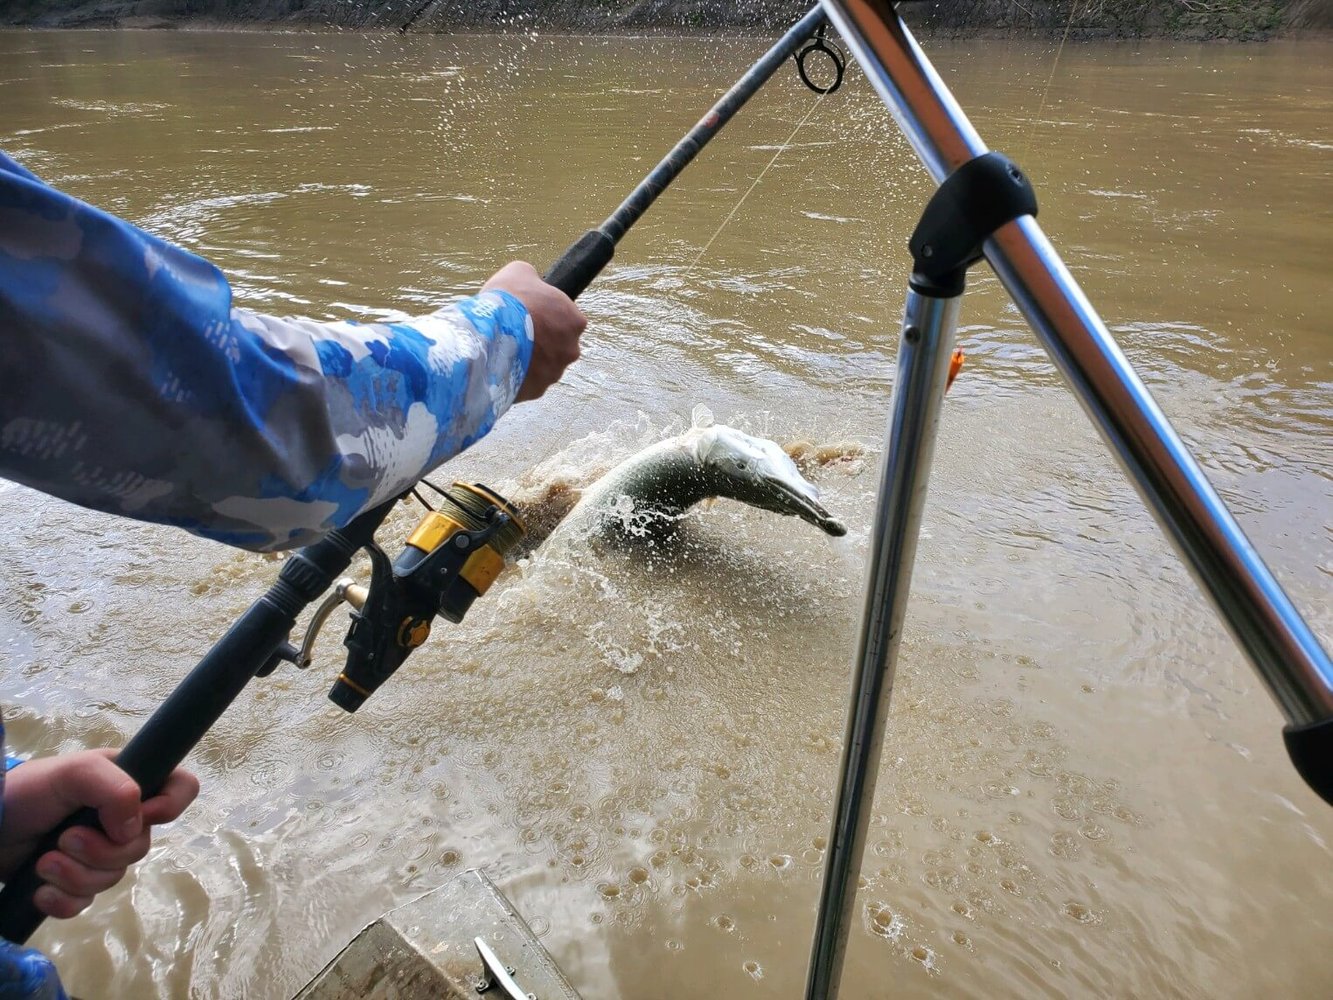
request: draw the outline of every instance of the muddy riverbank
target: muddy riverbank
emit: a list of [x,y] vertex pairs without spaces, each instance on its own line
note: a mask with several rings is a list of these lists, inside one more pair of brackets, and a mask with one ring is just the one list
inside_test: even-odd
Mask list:
[[[0,25],[48,28],[238,28],[294,30],[401,30],[444,32],[462,30],[612,33],[742,31],[771,32],[789,24],[808,7],[807,0],[611,0],[593,4],[560,0],[347,0],[10,0],[0,12]],[[1333,31],[1333,0],[1270,0],[1254,3],[1237,0],[1138,0],[1132,4],[1097,0],[942,0],[936,3],[907,5],[907,17],[914,29],[924,34],[949,37],[1064,37],[1084,39],[1155,37],[1179,39],[1249,41],[1283,35]]]

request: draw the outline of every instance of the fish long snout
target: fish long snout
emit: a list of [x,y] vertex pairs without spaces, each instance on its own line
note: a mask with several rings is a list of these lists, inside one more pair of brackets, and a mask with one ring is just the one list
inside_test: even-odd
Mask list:
[[812,494],[813,487],[810,492],[796,489],[784,480],[769,477],[768,483],[776,495],[781,498],[779,512],[796,516],[818,527],[830,536],[839,537],[846,535],[847,529],[844,523],[832,516]]

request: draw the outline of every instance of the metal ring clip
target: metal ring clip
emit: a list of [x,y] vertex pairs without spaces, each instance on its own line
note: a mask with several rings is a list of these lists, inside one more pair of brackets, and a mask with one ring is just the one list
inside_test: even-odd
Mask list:
[[[836,42],[831,42],[826,36],[827,24],[820,27],[816,33],[803,47],[793,54],[801,80],[811,90],[822,95],[829,94],[839,89],[843,82],[847,60],[847,56]],[[823,53],[832,62],[835,76],[832,83],[827,86],[821,86],[813,81],[807,71],[806,61],[813,53]]]

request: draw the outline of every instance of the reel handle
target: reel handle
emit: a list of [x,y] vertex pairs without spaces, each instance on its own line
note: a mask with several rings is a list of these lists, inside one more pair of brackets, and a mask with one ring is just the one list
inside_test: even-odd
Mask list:
[[572,299],[576,299],[608,264],[614,255],[615,243],[608,235],[599,229],[590,229],[572,244],[544,275],[544,280],[565,293]]

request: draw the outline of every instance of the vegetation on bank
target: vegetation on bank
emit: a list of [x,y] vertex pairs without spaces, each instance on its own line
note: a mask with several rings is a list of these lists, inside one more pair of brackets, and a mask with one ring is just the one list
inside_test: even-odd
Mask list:
[[[740,30],[774,31],[790,23],[808,8],[810,0],[5,0],[0,5],[0,24],[46,27],[180,27],[216,25],[289,28],[396,29],[409,24],[412,30],[513,29],[600,31],[682,30],[687,31]],[[1030,34],[1092,38],[1161,37],[1244,40],[1264,38],[1283,31],[1333,30],[1333,0],[924,0],[902,5],[908,22],[921,33],[941,35]]]

